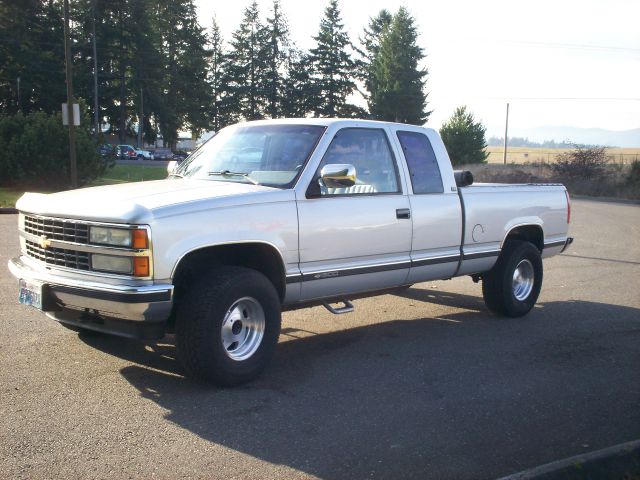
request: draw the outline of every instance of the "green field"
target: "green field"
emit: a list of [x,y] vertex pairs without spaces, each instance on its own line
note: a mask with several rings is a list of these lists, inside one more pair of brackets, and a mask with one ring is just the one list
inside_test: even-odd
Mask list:
[[[109,169],[104,176],[96,180],[87,186],[96,186],[132,182],[163,179],[167,177],[167,172],[166,167],[162,166],[117,165]],[[14,207],[17,200],[24,192],[24,189],[17,189],[5,187],[0,187],[0,208]]]
[[[507,152],[507,163],[550,163],[554,162],[557,156],[564,152],[570,151],[572,149],[547,148],[525,147],[508,147]],[[611,163],[622,164],[629,164],[640,159],[640,148],[608,148],[606,152]],[[504,153],[503,147],[494,146],[485,148],[489,154],[488,163],[503,163]]]

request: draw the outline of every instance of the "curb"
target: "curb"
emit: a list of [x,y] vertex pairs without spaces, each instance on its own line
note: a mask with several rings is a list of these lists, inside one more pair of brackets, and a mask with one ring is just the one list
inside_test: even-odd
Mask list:
[[503,477],[497,480],[572,480],[595,479],[633,479],[640,478],[640,440],[635,440],[606,448],[538,466],[531,469]]
[[0,214],[17,214],[18,212],[19,211],[15,208],[10,208],[0,208]]

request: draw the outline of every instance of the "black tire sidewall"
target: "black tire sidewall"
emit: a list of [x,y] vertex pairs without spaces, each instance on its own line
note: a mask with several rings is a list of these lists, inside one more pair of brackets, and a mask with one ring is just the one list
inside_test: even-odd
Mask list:
[[[501,270],[501,298],[503,309],[503,313],[509,316],[516,317],[522,316],[529,312],[535,304],[541,291],[543,276],[543,269],[541,255],[537,248],[532,243],[520,241],[507,245],[507,249],[508,254],[505,258]],[[532,290],[527,298],[523,300],[519,300],[514,296],[512,285],[514,272],[519,263],[525,259],[530,261],[534,270],[534,282]]]
[[[246,382],[259,374],[268,363],[275,349],[279,335],[281,319],[279,298],[271,282],[259,272],[239,267],[224,267],[201,279],[201,283],[192,289],[178,308],[176,331],[178,338],[178,352],[181,357],[192,355],[192,360],[183,363],[190,374],[205,380],[221,385],[234,385]],[[228,356],[224,349],[221,334],[222,323],[227,312],[234,303],[244,297],[254,298],[262,307],[265,318],[265,331],[260,345],[251,357],[240,361],[234,360]],[[186,349],[193,350],[186,353]]]

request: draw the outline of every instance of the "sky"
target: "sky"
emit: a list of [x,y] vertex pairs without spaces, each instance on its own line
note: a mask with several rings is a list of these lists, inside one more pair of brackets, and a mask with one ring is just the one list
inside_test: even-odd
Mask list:
[[[343,21],[352,41],[356,42],[368,20],[383,8],[393,11],[404,5],[415,18],[420,33],[419,42],[426,55],[424,65],[429,72],[426,88],[431,115],[426,125],[437,129],[453,112],[457,106],[466,105],[487,128],[487,136],[504,136],[506,102],[510,102],[509,127],[517,130],[545,126],[565,126],[614,130],[640,129],[640,0],[537,0],[533,2],[492,0],[474,1],[449,0],[445,1],[406,0],[402,2],[378,0],[339,0]],[[328,0],[280,0],[288,20],[292,39],[301,48],[312,48],[319,24]],[[225,2],[213,0],[196,0],[200,23],[208,28],[215,14],[226,40],[240,23],[244,9],[251,1]],[[263,17],[271,10],[271,0],[258,0]]]

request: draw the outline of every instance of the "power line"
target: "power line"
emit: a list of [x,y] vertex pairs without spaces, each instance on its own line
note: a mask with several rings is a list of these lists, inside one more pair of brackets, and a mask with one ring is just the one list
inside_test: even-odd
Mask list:
[[481,98],[492,100],[567,100],[572,101],[576,100],[583,101],[640,101],[640,98],[608,97],[481,97]]

